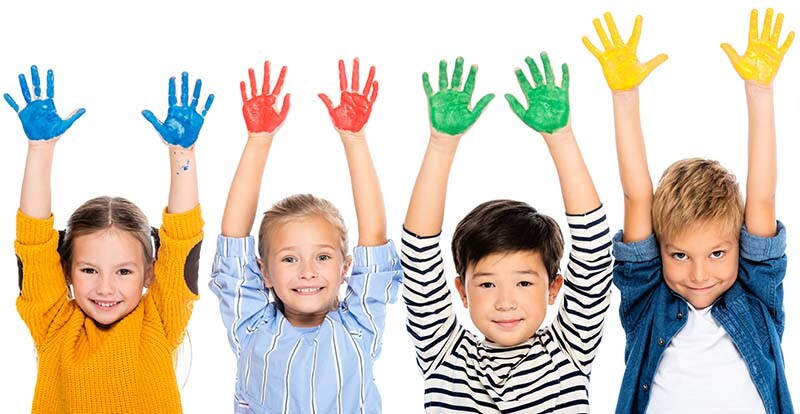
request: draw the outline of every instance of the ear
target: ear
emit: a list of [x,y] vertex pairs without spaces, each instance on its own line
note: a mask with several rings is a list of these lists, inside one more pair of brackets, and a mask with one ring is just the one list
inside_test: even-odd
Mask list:
[[154,266],[152,262],[145,270],[144,279],[144,287],[149,288],[154,279]]
[[273,284],[271,280],[271,278],[268,274],[267,268],[265,264],[262,259],[258,258],[257,261],[258,266],[261,272],[262,278],[264,284],[267,289],[271,289],[273,288]]
[[345,260],[342,269],[342,273],[340,279],[340,283],[344,283],[344,280],[349,271],[352,264],[352,257],[353,256],[349,255],[345,257]]
[[561,274],[557,274],[555,279],[550,284],[548,288],[549,292],[548,293],[548,304],[553,305],[563,284],[563,278]]
[[464,284],[466,282],[459,276],[457,276],[454,281],[456,286],[457,291],[458,291],[462,301],[464,307],[467,308],[468,304],[466,292],[466,288]]

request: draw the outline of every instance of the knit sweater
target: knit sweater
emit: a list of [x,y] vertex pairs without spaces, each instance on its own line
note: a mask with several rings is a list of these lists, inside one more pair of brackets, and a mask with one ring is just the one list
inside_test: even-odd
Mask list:
[[161,243],[154,269],[156,277],[134,311],[109,327],[102,327],[85,314],[74,300],[68,300],[64,275],[57,250],[59,235],[53,228],[53,216],[43,220],[32,218],[18,211],[15,249],[20,265],[21,291],[16,303],[19,313],[29,329],[38,353],[38,373],[32,409],[33,413],[176,413],[182,412],[180,396],[173,363],[174,352],[182,341],[197,295],[197,271],[203,223],[199,206],[187,212],[179,214],[163,213],[163,223],[159,232]]

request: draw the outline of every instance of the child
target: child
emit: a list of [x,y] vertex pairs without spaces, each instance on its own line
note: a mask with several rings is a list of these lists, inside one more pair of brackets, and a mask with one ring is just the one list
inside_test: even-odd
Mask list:
[[667,58],[663,54],[644,66],[635,55],[642,17],[637,16],[630,43],[623,43],[609,13],[604,14],[613,43],[608,40],[597,18],[594,23],[606,51],[599,51],[584,37],[584,42],[601,63],[612,91],[620,173],[625,199],[625,229],[614,237],[614,281],[621,291],[620,318],[626,333],[626,368],[617,406],[617,413],[723,412],[728,413],[793,413],[787,385],[780,342],[784,326],[782,282],[786,266],[784,226],[775,220],[776,150],[771,82],[794,35],[790,33],[784,45],[777,47],[783,18],[780,13],[772,29],[772,10],[768,8],[762,35],[758,38],[757,11],[751,12],[750,42],[744,56],[739,57],[727,43],[722,45],[740,75],[744,78],[749,118],[747,200],[744,204],[734,176],[715,161],[694,158],[678,161],[666,169],[653,195],[639,117],[638,86],[651,70]]
[[[182,106],[175,105],[175,79],[170,80],[170,115],[159,131],[169,146],[170,161],[175,168],[171,173],[169,201],[160,231],[152,230],[155,243],[151,242],[151,228],[140,209],[121,197],[100,197],[87,201],[72,214],[62,238],[53,228],[50,176],[55,144],[63,133],[85,112],[82,108],[64,121],[58,116],[53,101],[53,72],[48,70],[46,97],[42,96],[38,71],[35,65],[31,71],[34,96],[32,100],[25,76],[20,74],[20,85],[27,105],[22,111],[7,93],[5,99],[17,111],[30,142],[17,220],[16,253],[19,259],[20,295],[17,300],[18,311],[30,330],[38,355],[38,375],[32,410],[36,413],[177,413],[183,411],[173,364],[173,354],[182,341],[197,293],[197,271],[203,223],[198,202],[193,144],[203,120],[194,110],[200,89],[198,80],[191,108],[187,106],[187,73],[183,75]],[[185,112],[186,118],[173,117],[173,111]],[[187,143],[187,147],[175,145],[175,140]],[[189,128],[189,120],[198,128]],[[203,115],[210,105],[210,96]]]
[[[558,172],[573,244],[566,273],[562,276],[559,267],[564,244],[557,222],[522,201],[492,200],[477,206],[457,225],[451,245],[457,274],[455,281],[459,296],[485,341],[457,323],[446,281],[439,243],[449,171],[460,139],[492,98],[491,94],[481,99],[472,111],[469,107],[477,66],[472,67],[462,91],[460,87],[463,59],[458,58],[449,88],[445,61],[440,62],[439,91],[434,94],[425,73],[422,80],[429,100],[432,130],[429,143],[412,195],[404,227],[402,254],[405,275],[404,298],[408,308],[408,330],[415,344],[418,364],[425,380],[425,410],[430,413],[461,412],[486,413],[513,412],[586,412],[589,408],[587,388],[592,362],[602,334],[604,315],[609,303],[611,270],[610,239],[605,215],[569,124],[568,73],[564,64],[561,88],[556,86],[547,55],[542,53],[545,80],[531,57],[526,59],[536,85],[532,87],[520,69],[515,72],[530,107],[526,110],[512,95],[505,95],[513,111],[528,125],[542,133]],[[540,329],[548,304],[553,304],[563,283],[566,292],[557,317],[549,326]]]
[[289,95],[285,95],[280,113],[275,105],[287,69],[283,67],[273,90],[269,93],[269,62],[265,63],[262,93],[257,94],[254,72],[250,69],[251,98],[247,98],[246,84],[241,82],[243,110],[248,131],[248,139],[230,189],[209,287],[218,297],[230,344],[238,360],[234,410],[238,413],[380,413],[380,397],[374,382],[372,367],[380,352],[387,303],[395,302],[402,275],[395,247],[386,237],[385,213],[377,177],[363,132],[378,91],[372,66],[362,94],[358,89],[358,59],[354,63],[351,89],[347,88],[343,61],[339,62],[341,86],[341,105],[335,109],[327,96],[321,95],[344,145],[349,167],[358,222],[359,246],[355,248],[353,272],[347,280],[347,292],[340,303],[338,293],[353,259],[347,255],[347,233],[340,212],[328,201],[309,195],[294,195],[281,200],[265,213],[259,229],[258,258],[254,239],[249,235],[255,215],[261,179],[272,140],[288,113]]

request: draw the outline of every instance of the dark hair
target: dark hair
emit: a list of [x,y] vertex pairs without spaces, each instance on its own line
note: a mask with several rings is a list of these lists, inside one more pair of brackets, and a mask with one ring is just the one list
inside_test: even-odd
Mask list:
[[512,200],[492,200],[478,205],[460,221],[456,227],[452,241],[452,254],[458,276],[463,282],[469,266],[494,253],[511,253],[521,251],[534,251],[540,254],[547,270],[549,283],[553,282],[559,272],[559,267],[564,247],[563,237],[556,221],[551,217],[538,213],[536,209],[526,203]]

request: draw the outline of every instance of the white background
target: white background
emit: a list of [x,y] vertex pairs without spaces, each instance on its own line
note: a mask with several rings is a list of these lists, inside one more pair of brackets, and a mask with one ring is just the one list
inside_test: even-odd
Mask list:
[[[741,54],[746,46],[750,8],[773,6],[787,14],[783,32],[800,29],[800,3],[748,1],[549,1],[470,2],[409,0],[392,2],[343,1],[227,2],[218,1],[38,2],[2,1],[0,88],[22,102],[16,76],[33,65],[56,70],[55,101],[62,117],[80,106],[88,110],[58,144],[53,177],[53,210],[60,229],[71,212],[86,199],[103,194],[124,196],[137,203],[157,226],[167,198],[169,171],[166,148],[139,112],[147,107],[163,120],[167,107],[167,78],[185,70],[204,81],[203,94],[217,94],[196,147],[206,234],[201,260],[201,296],[188,329],[191,337],[191,371],[182,393],[186,413],[231,412],[235,367],[214,297],[207,288],[214,246],[228,188],[246,137],[238,84],[254,66],[260,79],[264,59],[289,67],[283,91],[292,93],[292,109],[273,146],[260,199],[260,212],[290,193],[309,192],[329,199],[339,206],[354,234],[356,225],[344,153],[317,93],[326,92],[338,103],[337,59],[361,57],[364,80],[368,65],[375,64],[381,89],[366,131],[384,190],[390,237],[397,239],[428,135],[427,105],[420,79],[424,70],[435,80],[439,60],[463,55],[467,64],[480,64],[473,103],[486,92],[498,95],[463,140],[451,176],[442,245],[448,246],[455,223],[479,202],[498,197],[525,200],[565,225],[557,177],[542,139],[514,116],[501,94],[510,92],[523,99],[512,70],[546,49],[556,67],[566,61],[571,69],[572,124],[615,231],[624,221],[614,148],[611,97],[598,63],[580,42],[584,34],[599,44],[591,20],[610,10],[626,40],[637,12],[645,17],[638,55],[643,61],[663,52],[670,56],[640,87],[643,123],[654,182],[669,163],[692,155],[718,159],[745,183],[747,123],[743,84],[718,44],[729,41]],[[0,361],[0,387],[5,413],[29,412],[36,376],[35,348],[14,307],[18,291],[13,245],[14,221],[27,144],[16,115],[0,101],[0,170],[3,174],[0,207],[0,265],[6,275],[0,294],[0,331],[4,336]],[[789,383],[795,402],[800,401],[800,291],[798,253],[800,229],[796,138],[800,132],[800,43],[789,50],[774,84],[779,152],[777,213],[787,226],[789,265],[785,284],[787,323],[783,344]],[[374,369],[386,413],[423,412],[423,389],[406,329],[404,308],[400,301],[389,309],[383,352]],[[590,396],[594,413],[612,412],[623,372],[624,335],[617,316],[619,293],[614,289],[603,341],[593,369]],[[469,322],[467,312],[458,305],[460,321]],[[446,273],[451,281],[455,274],[450,263]]]

